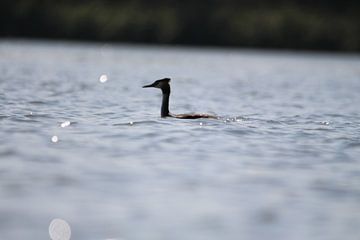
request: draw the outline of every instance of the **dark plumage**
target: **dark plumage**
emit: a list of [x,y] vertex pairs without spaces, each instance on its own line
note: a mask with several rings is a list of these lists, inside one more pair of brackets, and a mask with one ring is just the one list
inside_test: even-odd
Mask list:
[[164,79],[157,80],[153,83],[148,85],[143,86],[143,88],[147,88],[152,87],[161,89],[163,94],[162,98],[161,113],[161,117],[172,117],[182,119],[188,119],[209,118],[217,118],[216,116],[207,114],[171,114],[169,111],[169,100],[171,89],[170,90],[170,85],[169,83],[171,79],[169,78],[162,78]]

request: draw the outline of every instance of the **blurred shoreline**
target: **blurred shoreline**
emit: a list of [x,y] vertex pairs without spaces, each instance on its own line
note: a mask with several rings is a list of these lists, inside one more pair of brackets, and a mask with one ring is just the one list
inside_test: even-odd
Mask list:
[[222,0],[191,1],[155,0],[150,2],[143,0],[115,1],[111,0],[65,1],[20,0],[12,1],[6,0],[0,2],[0,38],[9,37],[84,40],[89,41],[125,42],[213,46],[222,46],[260,48],[320,50],[333,51],[360,51],[360,5],[357,1],[321,0],[315,2],[306,0],[268,1],[260,0],[248,1]]

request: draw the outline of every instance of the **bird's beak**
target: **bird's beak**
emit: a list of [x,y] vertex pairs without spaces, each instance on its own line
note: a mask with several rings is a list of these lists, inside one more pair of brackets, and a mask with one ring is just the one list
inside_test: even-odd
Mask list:
[[154,84],[150,84],[148,85],[144,85],[143,88],[155,87],[154,86]]

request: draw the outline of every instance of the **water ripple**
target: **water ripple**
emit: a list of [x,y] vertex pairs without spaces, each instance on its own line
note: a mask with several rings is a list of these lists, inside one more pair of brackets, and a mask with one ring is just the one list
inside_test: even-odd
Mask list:
[[[76,225],[78,239],[105,238],[109,236],[123,236],[130,239],[172,239],[175,228],[178,239],[236,239],[240,237],[254,239],[280,239],[284,236],[295,236],[299,239],[317,239],[322,233],[322,239],[357,239],[360,234],[359,226],[360,172],[360,115],[358,110],[360,101],[359,58],[342,55],[301,53],[284,53],[255,51],[113,45],[105,48],[100,44],[0,41],[0,113],[0,206],[1,236],[5,239],[42,239],[46,230],[41,227],[52,218],[63,217]],[[202,119],[190,120],[159,117],[161,94],[157,89],[145,91],[141,85],[164,75],[173,75],[170,110],[218,113],[220,119]]]

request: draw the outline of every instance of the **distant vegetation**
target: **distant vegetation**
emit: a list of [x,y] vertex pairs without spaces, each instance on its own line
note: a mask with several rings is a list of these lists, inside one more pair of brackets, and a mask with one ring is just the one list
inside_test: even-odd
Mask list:
[[105,41],[205,45],[212,45],[275,48],[308,49],[353,51],[360,51],[360,1],[324,0],[311,1],[305,0],[193,0],[132,0],[126,1],[114,0],[0,0],[0,37],[54,38]]

